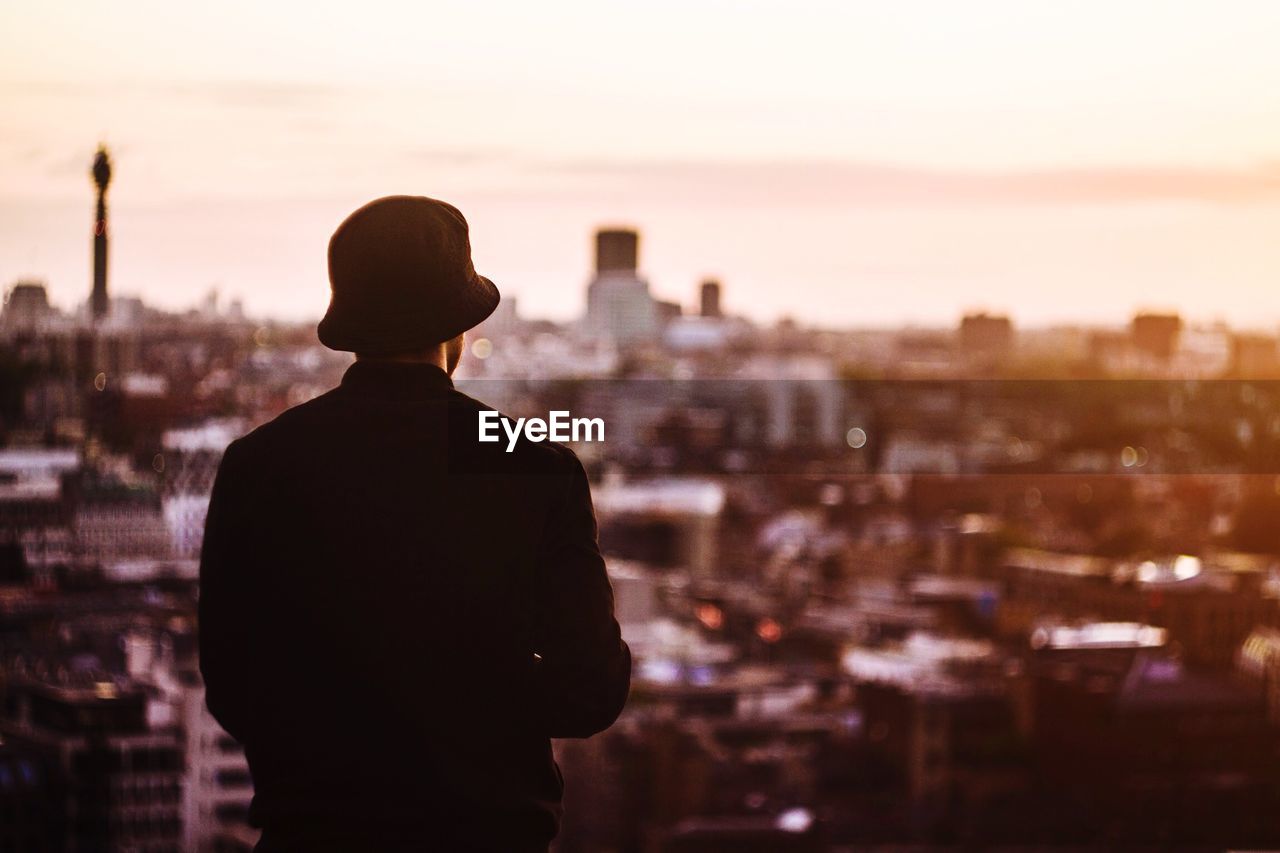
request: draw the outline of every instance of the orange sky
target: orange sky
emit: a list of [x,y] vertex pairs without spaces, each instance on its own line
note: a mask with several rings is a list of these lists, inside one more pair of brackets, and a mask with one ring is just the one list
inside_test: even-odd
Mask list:
[[567,318],[581,308],[593,226],[622,221],[644,230],[643,263],[659,295],[690,302],[700,275],[722,276],[730,308],[764,318],[786,313],[830,323],[950,322],[967,308],[1004,309],[1028,324],[1065,320],[1121,321],[1136,307],[1175,307],[1196,318],[1267,327],[1280,321],[1280,107],[1280,3],[805,3],[801,2],[296,4],[81,3],[50,0],[0,10],[0,287],[26,275],[48,279],[55,301],[68,306],[88,293],[91,196],[86,170],[99,137],[114,150],[112,287],[169,306],[188,305],[213,285],[257,311],[299,317],[318,314],[325,302],[323,247],[331,228],[356,204],[387,192],[421,192],[456,201],[473,222],[477,265],[533,314]]

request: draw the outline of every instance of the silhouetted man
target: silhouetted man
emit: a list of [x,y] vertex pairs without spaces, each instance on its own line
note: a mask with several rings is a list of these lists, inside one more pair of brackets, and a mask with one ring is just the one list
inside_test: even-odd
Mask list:
[[338,387],[232,442],[221,462],[209,509],[201,566],[200,653],[209,710],[244,747],[256,788],[249,819],[265,829],[258,850],[440,850],[545,851],[558,828],[562,783],[549,738],[589,736],[608,727],[621,711],[629,688],[630,656],[614,617],[612,594],[597,544],[595,519],[584,469],[570,449],[551,442],[478,442],[478,416],[488,408],[454,389],[450,377],[462,351],[462,334],[490,315],[500,299],[494,284],[473,271],[466,221],[452,205],[418,196],[374,200],[342,222],[328,245],[332,301],[318,333],[326,347],[358,354]]

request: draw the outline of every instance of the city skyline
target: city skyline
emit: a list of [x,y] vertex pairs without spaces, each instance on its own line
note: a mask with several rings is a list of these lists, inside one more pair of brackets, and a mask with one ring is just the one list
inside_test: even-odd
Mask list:
[[0,624],[0,850],[512,849],[550,853],[844,853],[857,849],[1280,849],[1280,110],[1279,3],[761,0],[360,3],[87,4],[50,0],[0,10]]

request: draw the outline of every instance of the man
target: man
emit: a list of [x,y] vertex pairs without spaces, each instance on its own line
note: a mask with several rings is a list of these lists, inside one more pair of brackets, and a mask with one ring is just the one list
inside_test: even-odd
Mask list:
[[491,315],[500,298],[493,283],[473,271],[467,224],[455,207],[429,198],[397,196],[377,200],[351,214],[329,241],[330,306],[317,331],[326,347],[357,354],[338,387],[232,442],[219,469],[209,509],[201,564],[200,653],[209,710],[244,747],[256,788],[249,820],[264,829],[259,851],[351,850],[545,851],[558,828],[562,782],[548,739],[589,736],[610,726],[622,709],[629,688],[630,654],[617,628],[585,472],[572,451],[555,443],[479,443],[480,403],[453,389],[450,377],[462,352],[463,333]]

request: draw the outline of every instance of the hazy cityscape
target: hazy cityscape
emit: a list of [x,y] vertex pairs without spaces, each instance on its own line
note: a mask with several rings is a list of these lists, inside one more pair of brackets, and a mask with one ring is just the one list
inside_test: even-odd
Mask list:
[[[686,305],[657,299],[644,275],[643,223],[595,232],[595,267],[583,283],[581,318],[565,324],[524,316],[514,297],[468,338],[458,387],[516,416],[562,408],[604,419],[605,441],[575,446],[589,472],[623,634],[636,655],[632,697],[620,722],[599,737],[556,744],[568,785],[561,853],[914,849],[949,845],[1120,849],[1280,845],[1280,337],[1140,310],[1108,327],[1019,327],[1016,317],[974,311],[947,328],[825,329],[785,319],[765,326],[736,314],[733,281],[688,281]],[[184,312],[163,311],[116,292],[108,270],[110,153],[94,160],[93,279],[72,311],[52,306],[43,280],[7,282],[0,320],[0,850],[248,851],[256,841],[246,817],[253,786],[239,748],[207,714],[195,659],[197,563],[213,475],[230,440],[336,384],[350,359],[320,347],[313,326],[257,317],[215,294]]]

